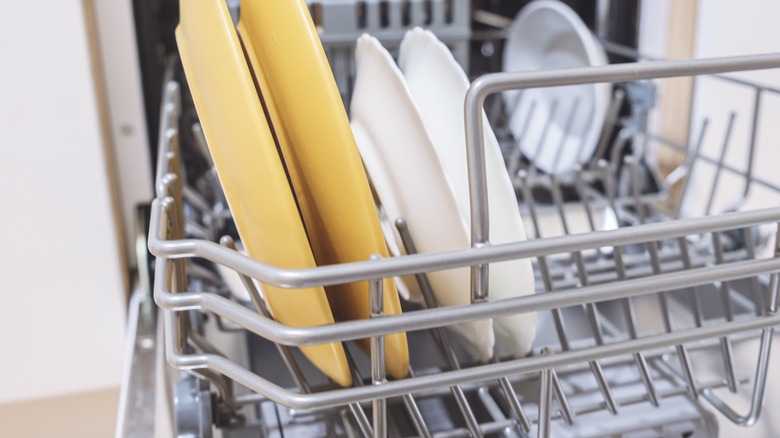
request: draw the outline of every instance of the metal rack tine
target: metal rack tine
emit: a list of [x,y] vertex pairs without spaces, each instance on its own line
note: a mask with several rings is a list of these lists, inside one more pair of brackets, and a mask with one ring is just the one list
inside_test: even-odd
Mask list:
[[[726,377],[729,389],[732,393],[737,393],[739,384],[736,373],[733,346],[729,337],[725,336],[720,338],[720,349],[726,373]],[[731,289],[729,281],[721,281],[719,287],[719,289],[726,319],[729,323],[734,320],[734,312],[733,303],[731,297]],[[716,264],[720,264],[724,263],[724,259],[723,246],[721,234],[713,231],[712,236]]]
[[660,405],[659,398],[652,376],[650,373],[645,356],[640,351],[634,354],[635,362],[639,371],[641,379],[646,390],[648,399],[653,406],[657,407]]
[[646,214],[645,207],[641,199],[642,184],[639,173],[639,159],[631,155],[629,155],[624,158],[624,162],[628,170],[636,212],[640,224],[644,224],[646,220]]
[[[547,438],[551,436],[551,418],[552,404],[553,382],[553,371],[550,367],[540,372],[540,391],[537,430],[537,436],[540,438]],[[549,349],[543,348],[541,352],[542,355],[550,355]]]
[[[634,360],[645,388],[648,399],[655,406],[659,406],[659,397],[645,358],[641,351],[633,354]],[[633,340],[638,338],[637,325],[634,309],[630,298],[623,298],[621,301],[624,309],[629,337]],[[622,249],[618,244],[613,247],[613,254],[618,280],[623,281],[627,279],[626,268],[624,263]],[[611,206],[616,211],[616,206],[614,185],[614,181],[608,176],[604,179],[605,185],[605,190]]]
[[[277,350],[299,389],[304,393],[311,393],[311,388],[297,361],[292,352],[291,348],[283,344],[275,343]],[[267,318],[273,319],[270,311],[251,278],[239,272],[237,272],[250,297],[257,311]],[[364,437],[369,437],[374,435],[369,422],[361,406],[357,403],[351,403],[349,407]],[[237,250],[235,243],[232,237],[225,235],[220,240],[220,244],[235,251]],[[352,371],[357,369],[353,366],[351,366]],[[349,353],[345,347],[345,353]]]
[[[596,228],[591,205],[590,197],[585,188],[585,185],[583,177],[583,165],[577,164],[575,168],[575,188],[585,211],[589,226],[591,231],[596,231]],[[600,250],[598,255],[601,255]]]
[[[754,310],[754,314],[757,316],[761,316],[765,306],[762,295],[762,287],[757,278],[754,276],[750,278]],[[752,227],[748,227],[743,229],[747,259],[756,259],[756,244],[754,240],[755,236]]]
[[604,399],[605,406],[610,413],[614,415],[618,414],[618,404],[610,388],[602,367],[598,361],[589,361],[589,366],[599,389]]
[[563,198],[561,191],[560,180],[555,174],[549,175],[550,181],[550,190],[554,204],[563,228],[564,235],[569,235],[570,233],[567,221],[564,207]]
[[[595,303],[588,303],[585,305],[592,331],[597,345],[602,345],[604,341],[603,331],[601,325],[600,316],[597,307]],[[590,284],[587,271],[581,251],[576,251],[573,253],[577,270],[579,280],[582,287],[586,287]]]
[[[607,382],[606,377],[600,364],[596,361],[591,361],[589,365],[607,407],[611,413],[617,414],[617,403]],[[551,310],[561,346],[563,351],[569,350],[570,346],[562,315],[559,308],[553,308]],[[545,289],[548,294],[554,292],[554,288],[552,280],[550,276],[546,257],[542,256],[537,258]],[[589,303],[587,307],[589,314],[593,316],[590,320],[596,336],[600,336],[601,341],[603,342],[603,337],[601,329],[601,325],[597,315],[597,310],[593,303]],[[578,262],[578,270],[581,274],[581,280],[588,282],[584,267],[584,263],[581,258],[581,252],[579,259],[575,254],[575,258]],[[566,408],[562,407],[568,404],[562,390],[561,393],[561,401],[562,410]],[[563,414],[573,421],[573,413],[569,412]]]
[[[682,188],[681,188],[678,201],[673,216],[676,219],[680,218],[681,210],[687,194],[691,178],[699,153],[709,123],[709,119],[704,117],[698,137],[693,149],[687,148],[687,154],[684,166],[685,177]],[[666,178],[668,179],[672,176],[671,174]]]
[[[184,354],[189,350],[188,339],[191,325],[188,312],[174,312],[176,335],[176,352],[180,354]],[[184,292],[186,289],[186,261],[182,259],[178,259],[171,262],[173,268],[166,279],[169,283],[171,292]],[[163,182],[164,192],[166,196],[170,196],[175,202],[181,202],[181,190],[180,178],[175,174],[170,173],[163,176]],[[173,238],[180,239],[184,237],[183,214],[171,214],[169,222],[169,233]],[[175,170],[178,163],[178,157],[176,153],[170,152],[168,156],[169,166]],[[176,136],[169,136],[169,140],[173,140]]]
[[753,392],[751,398],[751,405],[748,414],[742,416],[738,414],[724,402],[710,389],[706,388],[701,391],[701,395],[705,399],[714,407],[731,421],[736,424],[742,426],[751,426],[757,421],[760,415],[763,403],[764,394],[767,384],[767,380],[770,354],[774,328],[767,328],[762,330],[761,339],[759,347],[759,355],[756,368]]
[[[528,433],[531,429],[531,422],[525,413],[519,400],[517,394],[507,377],[499,379],[499,383],[505,398],[508,402],[511,411],[514,417],[524,432]],[[498,363],[498,359],[494,355],[493,362]]]
[[[602,161],[609,166],[610,171],[607,176],[614,179],[617,175],[618,171],[618,165],[623,161],[624,152],[629,144],[629,141],[633,138],[632,131],[628,128],[623,128],[616,134],[611,150],[609,160]],[[599,163],[596,164],[600,167]]]
[[[416,402],[412,394],[405,394],[402,399],[407,410],[411,418],[417,432],[421,438],[433,438],[427,426]],[[410,365],[409,373],[409,377],[415,377],[415,373]]]
[[734,124],[736,116],[736,112],[731,112],[729,116],[719,157],[716,167],[716,171],[712,181],[711,188],[705,211],[705,216],[710,215],[712,210],[714,200],[718,185],[722,172]]
[[676,350],[682,373],[683,377],[685,381],[689,397],[694,401],[698,399],[699,393],[699,386],[694,376],[694,373],[688,350],[682,345],[676,345]]
[[[658,293],[658,297],[661,309],[662,317],[665,331],[670,333],[673,329],[673,323],[669,306],[666,292]],[[662,273],[658,245],[656,241],[651,241],[646,244],[650,257],[651,268],[654,275],[658,275]]]
[[[695,379],[688,350],[684,345],[677,345],[675,347],[682,372],[688,391],[689,396],[694,400],[698,397],[698,385]],[[672,332],[674,328],[673,322],[668,304],[667,295],[665,291],[658,294],[664,326],[666,332]],[[648,245],[653,273],[657,275],[661,274],[660,259],[658,253],[657,243],[652,240]]]
[[[731,298],[731,289],[729,281],[724,281],[720,283],[721,298],[724,308],[724,313],[727,321],[731,322],[734,318],[734,311],[733,302]],[[712,236],[713,247],[715,256],[715,264],[723,264],[725,261],[722,237],[721,233],[713,231]]]
[[[385,340],[384,335],[372,336],[370,340],[371,362],[371,377],[373,385],[380,385],[386,383],[385,352]],[[370,318],[381,318],[384,314],[383,285],[383,278],[381,277],[369,281],[369,296]],[[375,438],[385,438],[387,435],[387,414],[386,399],[377,397],[372,402],[373,424]],[[378,260],[382,257],[377,254],[372,254],[369,260]]]
[[[556,307],[551,309],[551,312],[561,348],[564,352],[570,350],[570,344],[562,314],[560,308]],[[545,292],[550,293],[554,292],[554,287],[546,257],[544,256],[538,256],[537,260],[540,272],[542,276]]]
[[604,125],[598,147],[593,157],[592,163],[597,163],[602,159],[603,159],[608,147],[610,138],[618,124],[619,113],[626,96],[625,90],[618,88],[614,92],[607,115],[605,118]]
[[575,416],[574,412],[571,408],[568,400],[564,392],[557,374],[554,369],[550,369],[553,388],[553,392],[558,404],[562,418],[569,425],[573,425]]
[[[366,415],[362,407],[359,403],[351,403],[349,408],[358,424],[361,431],[365,437],[374,437],[374,428]],[[363,380],[353,356],[348,348],[344,348],[345,355],[352,377],[354,386],[364,386]]]
[[[476,437],[482,437],[482,432],[462,389],[458,384],[450,388],[463,415],[470,433]],[[507,399],[515,417],[515,421],[526,431],[530,429],[530,423],[522,409],[516,394],[507,377],[498,378],[499,385],[508,395]],[[460,365],[444,328],[437,328],[438,337],[449,363],[450,367],[454,369],[460,369]],[[396,218],[395,223],[407,254],[416,254],[416,248],[408,228],[406,220],[402,218]],[[416,274],[415,276],[419,284],[427,308],[436,308],[437,304],[433,295],[431,286],[425,274]],[[499,360],[494,357],[494,361]]]
[[[702,305],[700,292],[698,287],[695,286],[689,289],[689,296],[694,308],[693,314],[696,327],[702,327],[704,320],[703,307]],[[689,245],[686,237],[684,236],[677,239],[684,270],[690,270],[692,267],[692,263],[690,255]]]

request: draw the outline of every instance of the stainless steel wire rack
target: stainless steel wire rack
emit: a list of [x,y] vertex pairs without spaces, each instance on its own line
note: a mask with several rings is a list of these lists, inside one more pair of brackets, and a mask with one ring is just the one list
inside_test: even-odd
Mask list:
[[[241,255],[223,229],[230,217],[212,170],[203,174],[207,184],[196,189],[182,161],[189,152],[209,159],[197,126],[186,126],[192,144],[181,144],[182,87],[168,75],[163,98],[155,201],[152,206],[148,246],[156,258],[153,299],[162,310],[165,353],[168,364],[198,378],[201,386],[178,393],[178,401],[209,400],[200,431],[210,437],[212,424],[230,433],[251,429],[265,436],[656,436],[712,436],[718,432],[713,412],[741,426],[755,423],[762,409],[774,327],[780,323],[777,311],[780,244],[775,231],[765,232],[780,221],[780,207],[738,211],[755,185],[780,193],[780,187],[753,174],[754,141],[747,145],[748,161],[745,169],[701,153],[697,144],[683,145],[653,137],[659,144],[686,152],[685,164],[648,191],[639,150],[625,145],[654,136],[612,110],[595,159],[564,175],[547,175],[520,161],[511,138],[505,138],[507,161],[532,238],[524,242],[490,246],[481,113],[489,96],[505,90],[604,82],[619,83],[780,67],[780,54],[702,60],[642,62],[556,71],[486,74],[472,82],[465,104],[473,247],[448,252],[416,254],[404,220],[395,221],[409,255],[301,270],[276,268]],[[372,319],[314,327],[287,327],[272,319],[251,279],[291,289],[369,280]],[[507,358],[500,350],[489,363],[471,363],[444,329],[457,323],[537,311],[539,332],[531,355]],[[684,200],[692,169],[702,162],[717,166],[716,179],[725,174],[737,175],[744,184],[743,195],[719,214],[681,219],[679,205]],[[537,282],[535,295],[491,301],[487,285],[490,263],[519,258],[532,259]],[[330,342],[345,342],[354,377],[353,387],[340,388],[308,365],[294,347]],[[429,271],[471,266],[472,305],[441,308],[433,301],[425,275]],[[408,305],[403,315],[382,315],[381,278],[415,274],[426,299],[421,305]],[[410,334],[411,366],[409,378],[388,381],[384,369],[383,335],[400,331]],[[204,317],[216,322],[221,330],[248,334],[250,348],[259,351],[253,364],[225,355],[199,328]],[[239,272],[251,300],[243,303],[229,295],[211,263]],[[749,412],[739,414],[718,394],[735,391],[752,384]],[[752,369],[739,369],[734,349],[746,340],[759,340]],[[724,76],[755,95],[754,120],[760,115],[762,96],[779,91]],[[367,338],[372,340],[370,359],[362,356],[350,341]],[[668,209],[669,187],[682,183],[681,201]],[[571,218],[577,208],[584,219],[584,232],[575,233]],[[560,222],[561,236],[545,237],[544,227]],[[627,96],[617,92],[613,109]]]

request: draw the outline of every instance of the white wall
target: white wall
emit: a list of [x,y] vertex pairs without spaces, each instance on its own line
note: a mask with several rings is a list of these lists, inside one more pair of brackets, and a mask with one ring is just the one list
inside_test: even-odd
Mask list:
[[101,137],[82,4],[79,0],[4,1],[0,21],[0,159],[0,227],[3,237],[0,246],[0,357],[0,403],[117,386],[120,382],[124,320],[123,287],[114,212],[111,204],[104,146]]
[[[780,52],[780,28],[777,24],[777,19],[780,15],[780,2],[772,0],[700,0],[695,54],[696,58]],[[697,132],[703,118],[710,117],[710,124],[702,147],[704,153],[711,157],[718,157],[722,146],[729,114],[734,111],[736,118],[725,162],[746,169],[753,105],[753,92],[742,86],[731,85],[712,79],[697,79],[694,102],[693,135]],[[759,115],[755,162],[755,175],[780,184],[780,174],[777,170],[777,165],[780,161],[780,126],[775,115],[780,114],[780,96],[764,92],[763,107]],[[743,187],[743,181],[725,174],[716,188],[715,210],[724,207],[738,195]],[[703,211],[714,175],[714,166],[705,165],[698,169],[698,196],[692,196],[691,200],[697,200],[693,213]],[[733,76],[780,88],[780,69],[730,74]],[[780,197],[757,187],[745,208],[756,208],[780,205]]]

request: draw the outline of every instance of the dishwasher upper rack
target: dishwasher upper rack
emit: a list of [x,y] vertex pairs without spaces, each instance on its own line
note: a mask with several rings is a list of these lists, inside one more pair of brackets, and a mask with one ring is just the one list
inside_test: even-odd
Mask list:
[[[220,263],[269,283],[292,287],[363,280],[475,264],[479,266],[515,257],[533,257],[543,260],[547,255],[620,245],[654,242],[660,239],[743,228],[780,220],[780,212],[776,209],[640,226],[621,230],[495,246],[480,246],[456,252],[407,256],[401,258],[303,270],[277,269],[249,259],[210,242],[182,239],[181,220],[176,208],[181,199],[181,173],[170,165],[176,162],[177,133],[168,122],[169,129],[164,130],[158,170],[158,197],[154,202],[149,247],[158,256],[154,298],[165,311],[165,342],[170,363],[178,367],[197,371],[218,382],[215,370],[284,405],[297,408],[318,408],[370,400],[375,403],[375,432],[382,432],[382,397],[398,396],[465,383],[542,371],[542,384],[538,429],[540,434],[549,433],[553,369],[569,364],[584,363],[617,355],[682,344],[701,339],[714,338],[746,330],[763,329],[761,351],[753,411],[744,418],[737,416],[705,389],[700,392],[694,380],[687,375],[691,397],[703,395],[736,422],[751,423],[758,412],[772,326],[776,325],[777,275],[780,265],[776,259],[725,262],[721,267],[708,267],[578,289],[564,294],[543,294],[499,302],[479,302],[470,306],[419,311],[398,317],[379,317],[374,320],[344,323],[314,328],[287,328],[213,294],[183,292],[188,282],[183,278],[182,257],[201,257]],[[376,385],[303,394],[281,388],[237,366],[201,344],[204,354],[187,354],[186,335],[178,321],[184,310],[197,308],[209,310],[277,343],[288,345],[301,345],[382,335],[397,330],[415,330],[449,325],[453,323],[526,311],[553,310],[572,305],[587,305],[599,301],[660,292],[717,281],[723,282],[762,273],[771,274],[767,311],[761,315],[736,321],[563,352],[485,365],[418,378],[384,383],[380,376]],[[537,86],[595,80],[622,80],[726,71],[742,68],[766,68],[780,66],[780,56],[626,65],[574,71],[554,72],[546,79],[533,74],[486,76],[474,83],[469,96],[480,105],[480,93],[499,90],[501,84],[508,86],[524,83]],[[476,269],[475,286],[483,285],[485,269]],[[379,348],[371,359],[377,365],[383,363]],[[482,158],[471,149],[470,165]],[[477,302],[482,298],[478,286],[474,293]],[[478,177],[472,184],[480,194]],[[473,223],[479,228],[478,213]]]

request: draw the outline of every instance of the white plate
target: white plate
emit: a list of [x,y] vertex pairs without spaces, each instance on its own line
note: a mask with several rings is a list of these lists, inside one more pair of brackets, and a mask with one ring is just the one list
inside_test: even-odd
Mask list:
[[[403,78],[390,55],[375,38],[365,35],[358,38],[356,49],[356,77],[351,106],[353,132],[365,166],[390,223],[403,216],[407,221],[410,233],[420,253],[452,250],[466,248],[470,243],[467,231],[460,218],[454,194],[428,133],[411,99]],[[428,273],[436,300],[440,306],[466,305],[470,303],[470,276],[468,267]],[[466,341],[464,345],[477,358],[484,361],[492,357],[495,340],[490,319],[451,327]]]
[[[520,142],[522,152],[540,169],[548,173],[561,174],[572,170],[576,164],[586,162],[593,154],[598,144],[611,94],[611,85],[601,83],[505,92],[503,96],[510,113],[509,126],[516,140]],[[539,0],[530,3],[522,9],[508,30],[503,56],[503,70],[509,72],[533,70],[547,70],[606,65],[607,59],[604,49],[573,10],[559,1]]]
[[[417,106],[446,172],[452,182],[460,215],[467,229],[470,229],[470,213],[464,118],[464,103],[469,84],[468,79],[448,48],[431,31],[416,28],[407,32],[400,46],[398,64],[405,77],[412,99]],[[496,244],[525,241],[526,237],[514,190],[505,166],[499,145],[484,113],[484,135],[490,222],[490,242]],[[490,264],[489,292],[491,300],[534,294],[535,283],[531,260],[526,259]],[[535,335],[536,313],[528,313],[510,317],[495,319],[493,323],[497,342],[502,349],[516,356],[525,356],[531,348]]]

